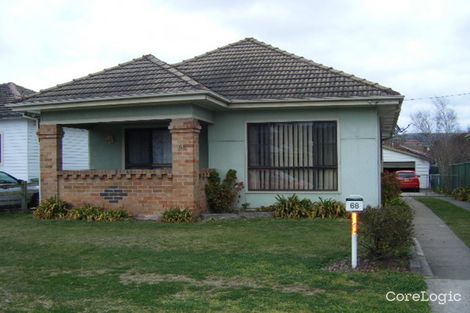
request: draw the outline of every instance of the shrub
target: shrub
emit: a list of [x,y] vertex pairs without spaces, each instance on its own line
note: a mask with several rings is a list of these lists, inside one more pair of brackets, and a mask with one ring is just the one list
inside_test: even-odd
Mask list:
[[313,203],[313,217],[326,218],[343,218],[347,216],[347,213],[345,208],[345,204],[339,201],[332,199],[325,199],[319,198],[319,201]]
[[382,175],[382,203],[385,207],[389,202],[395,200],[393,199],[399,198],[401,190],[400,189],[400,184],[395,172],[384,172]]
[[85,205],[85,206],[68,210],[67,215],[64,217],[69,220],[76,220],[99,221],[110,221],[108,222],[123,220],[129,218],[129,214],[123,210],[105,210],[100,207],[89,205]]
[[275,204],[273,205],[274,209],[274,217],[284,218],[297,219],[311,217],[313,210],[313,204],[309,199],[305,199],[301,200],[296,194],[291,195],[293,196],[287,197],[281,195],[277,195]]
[[307,198],[301,199],[295,194],[289,197],[285,197],[280,195],[276,195],[276,203],[272,206],[274,209],[274,216],[281,218],[290,218],[294,219],[307,218],[341,218],[347,216],[344,203],[331,199],[324,199],[320,198],[319,201],[313,202]]
[[61,200],[56,197],[52,197],[48,199],[41,202],[36,208],[33,213],[33,217],[40,219],[59,219],[65,217],[70,206],[69,204]]
[[37,208],[35,209],[33,214],[35,218],[42,219],[59,219],[76,220],[99,221],[116,221],[125,219],[129,217],[129,214],[123,210],[105,210],[102,208],[90,205],[86,205],[82,207],[74,208],[70,208],[70,204],[54,197],[41,202]]
[[188,209],[184,208],[171,208],[163,212],[161,221],[164,223],[191,223],[193,220],[192,211]]
[[235,203],[238,200],[240,191],[243,189],[243,182],[237,182],[236,170],[230,169],[226,174],[225,179],[221,182],[219,174],[215,170],[211,172],[208,179],[208,183],[205,188],[206,195],[208,204],[208,207],[211,212],[231,212]]
[[456,199],[462,201],[470,201],[470,188],[466,187],[458,187],[460,188],[456,188],[452,193],[452,196]]
[[395,257],[400,257],[408,255],[409,249],[412,243],[413,229],[413,212],[407,205],[401,206],[388,206],[381,208],[372,208],[368,207],[361,215],[362,236],[361,244],[365,247],[367,255],[372,258],[379,259],[387,259]]

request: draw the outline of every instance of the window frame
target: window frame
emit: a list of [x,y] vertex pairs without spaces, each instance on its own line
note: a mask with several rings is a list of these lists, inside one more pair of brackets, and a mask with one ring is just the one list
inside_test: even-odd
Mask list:
[[[171,145],[171,133],[167,127],[161,126],[155,127],[131,127],[123,129],[124,135],[123,133],[124,146],[123,144],[124,152],[124,159],[123,161],[125,170],[141,169],[145,170],[146,169],[172,169],[172,163],[162,164],[155,166],[152,165],[147,167],[129,167],[128,158],[129,158],[128,139],[128,131],[146,131],[151,132],[155,130],[165,130],[170,132],[170,147]],[[152,152],[153,148],[152,136],[150,136],[150,145],[151,149],[149,151],[150,156],[153,160]]]
[[[250,194],[326,194],[341,194],[342,190],[341,151],[341,144],[340,140],[341,136],[339,118],[319,118],[317,119],[279,119],[257,120],[249,120],[245,121],[245,128],[244,132],[245,138],[245,167],[244,165],[246,183],[245,186],[245,193]],[[248,126],[249,124],[274,123],[302,123],[302,122],[306,123],[325,122],[336,122],[336,139],[337,167],[336,165],[337,173],[337,189],[333,190],[286,190],[288,189],[280,190],[253,190],[249,188],[249,163]]]

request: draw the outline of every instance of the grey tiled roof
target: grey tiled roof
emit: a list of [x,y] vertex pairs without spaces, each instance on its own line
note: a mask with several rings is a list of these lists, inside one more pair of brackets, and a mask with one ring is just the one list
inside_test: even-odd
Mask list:
[[286,52],[252,38],[248,38],[212,51],[174,65],[178,69],[220,95],[233,100],[303,99],[333,97],[362,97],[385,96],[396,96],[400,94],[391,89],[334,69]]
[[5,104],[15,102],[19,100],[24,96],[30,95],[35,93],[34,91],[15,84],[11,82],[8,83],[0,84],[0,119],[11,118],[18,117],[22,115],[22,114],[18,112],[14,112],[9,108],[5,107]]
[[68,101],[75,100],[116,98],[129,96],[130,97],[142,95],[154,95],[184,93],[207,90],[204,86],[183,74],[176,69],[151,55],[144,56],[108,69],[47,89],[41,91],[31,97],[27,97],[22,103],[38,103]]
[[42,91],[23,100],[22,104],[54,103],[148,96],[168,95],[210,92],[234,102],[244,101],[341,98],[364,97],[399,96],[398,92],[371,82],[294,55],[251,38],[248,38],[182,62],[172,65],[162,62],[150,54],[105,70]]

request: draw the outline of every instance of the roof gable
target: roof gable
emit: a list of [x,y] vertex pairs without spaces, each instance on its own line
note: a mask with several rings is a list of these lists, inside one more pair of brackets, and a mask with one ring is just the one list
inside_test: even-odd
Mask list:
[[8,83],[0,84],[0,118],[13,118],[21,116],[22,114],[18,112],[14,112],[9,108],[5,107],[5,104],[15,102],[21,99],[25,96],[30,95],[35,93],[34,91],[15,84],[15,83],[10,82]]
[[40,103],[79,100],[102,100],[108,98],[122,97],[121,98],[137,96],[170,94],[194,92],[208,89],[166,63],[158,59],[151,55],[144,56],[86,76],[48,89],[42,90],[38,93],[30,97],[26,97],[22,103]]
[[231,100],[265,100],[331,98],[372,97],[401,96],[398,92],[391,89],[317,63],[281,50],[252,38],[248,38],[173,65],[178,69],[190,76],[215,92]]
[[427,161],[431,161],[430,157],[422,153],[413,150],[403,146],[395,146],[383,145],[383,149],[402,154],[410,156]]

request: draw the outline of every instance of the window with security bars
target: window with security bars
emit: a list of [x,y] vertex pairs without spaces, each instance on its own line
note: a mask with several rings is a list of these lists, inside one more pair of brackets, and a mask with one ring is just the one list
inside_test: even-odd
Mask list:
[[319,122],[286,122],[264,123],[251,123],[247,124],[248,150],[248,190],[253,191],[338,191],[338,166],[337,143],[337,123],[333,121],[323,121]]

